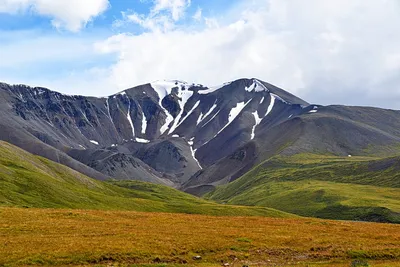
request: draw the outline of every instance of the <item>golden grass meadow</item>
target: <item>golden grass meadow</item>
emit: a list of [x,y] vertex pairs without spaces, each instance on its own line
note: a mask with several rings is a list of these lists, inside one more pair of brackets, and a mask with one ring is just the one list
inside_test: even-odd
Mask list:
[[[305,218],[226,217],[199,215],[160,213],[148,213],[129,211],[109,211],[7,208],[0,208],[0,266],[39,266],[52,265],[65,266],[69,265],[88,266],[198,266],[242,266],[364,266],[368,262],[369,266],[400,266],[400,229],[399,225],[341,221],[335,221]],[[199,261],[193,258],[201,255]]]

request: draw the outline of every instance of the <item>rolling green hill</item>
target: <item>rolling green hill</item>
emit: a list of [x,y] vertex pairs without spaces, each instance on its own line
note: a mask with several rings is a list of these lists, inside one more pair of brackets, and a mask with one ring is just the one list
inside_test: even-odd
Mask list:
[[270,207],[299,215],[333,219],[359,220],[400,223],[400,158],[394,158],[380,159],[364,157],[354,157],[348,158],[307,154],[302,154],[290,157],[276,157],[261,164],[248,173],[232,183],[220,187],[205,196],[205,198],[236,205],[253,205]]
[[158,212],[173,212],[218,215],[253,215],[277,217],[292,217],[292,215],[269,208],[259,207],[247,207],[223,205],[200,199],[174,189],[163,186],[134,181],[124,182],[102,182],[87,177],[65,166],[31,154],[6,142],[0,142],[0,206],[11,207],[58,208],[93,209],[118,210],[153,211]]
[[[239,179],[227,185],[219,187],[213,192],[205,196],[208,200],[200,199],[168,187],[135,181],[116,181],[102,182],[87,177],[65,166],[31,154],[6,142],[0,142],[0,206],[18,207],[126,210],[187,213],[217,215],[255,215],[277,217],[291,217],[291,213],[306,216],[334,219],[359,220],[400,223],[400,167],[399,158],[380,159],[361,157],[344,158],[306,154],[289,157],[277,157],[263,163]],[[217,204],[209,200],[217,201],[225,204]]]

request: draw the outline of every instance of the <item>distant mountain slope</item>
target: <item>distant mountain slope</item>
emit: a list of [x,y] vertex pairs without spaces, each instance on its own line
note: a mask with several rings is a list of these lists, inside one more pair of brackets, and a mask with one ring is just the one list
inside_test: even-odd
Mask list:
[[278,155],[289,156],[301,153],[311,153],[323,155],[352,156],[388,156],[400,154],[400,111],[387,110],[375,108],[361,107],[331,106],[315,106],[316,108],[295,116],[283,122],[269,127],[260,125],[259,132],[255,139],[242,146],[229,155],[219,160],[212,166],[198,173],[182,186],[183,190],[194,194],[203,193],[206,186],[210,191],[214,186],[228,183],[240,177],[257,165],[269,158]]
[[68,208],[91,209],[126,210],[165,212],[175,212],[216,215],[251,215],[281,217],[289,217],[293,215],[271,209],[260,207],[247,207],[220,205],[197,198],[168,187],[135,181],[114,182],[115,185],[89,178],[67,167],[33,155],[23,150],[5,142],[0,142],[0,206],[11,206],[43,208]]
[[310,216],[323,218],[353,220],[362,220],[400,223],[400,161],[398,157],[378,160],[369,158],[357,157],[339,157],[308,154],[298,154],[291,157],[277,157],[263,163],[230,184],[219,187],[214,191],[208,194],[207,198],[231,204],[266,206],[305,216]]

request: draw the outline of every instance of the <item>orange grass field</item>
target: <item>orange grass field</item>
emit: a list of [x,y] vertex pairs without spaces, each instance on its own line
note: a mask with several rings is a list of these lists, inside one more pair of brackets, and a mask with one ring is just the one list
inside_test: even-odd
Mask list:
[[[232,266],[352,266],[364,266],[367,261],[370,266],[400,266],[400,225],[321,220],[305,218],[293,219],[285,219],[254,217],[217,217],[196,215],[110,211],[34,209],[0,208],[0,266],[34,265],[129,266],[197,266],[201,267],[218,266],[228,262]],[[363,265],[354,265],[358,257]],[[192,258],[197,255],[201,256],[200,261]]]

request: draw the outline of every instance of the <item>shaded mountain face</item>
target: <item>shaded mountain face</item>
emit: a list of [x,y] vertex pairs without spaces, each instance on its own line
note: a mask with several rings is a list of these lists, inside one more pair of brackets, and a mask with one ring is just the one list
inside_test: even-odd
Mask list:
[[277,154],[290,154],[307,151],[345,155],[360,153],[369,147],[385,147],[400,141],[400,125],[399,112],[377,109],[333,106],[327,107],[312,105],[272,85],[256,79],[242,79],[213,88],[177,81],[164,81],[138,86],[108,97],[101,98],[65,95],[43,88],[35,88],[19,85],[0,84],[0,139],[14,144],[30,152],[63,164],[97,179],[131,179],[153,182],[181,188],[194,193],[235,180],[263,160]]
[[[7,131],[2,133],[1,139],[15,144],[29,151],[60,162],[96,178],[114,177],[120,179],[136,179],[178,186],[186,182],[197,172],[212,165],[256,137],[259,129],[264,125],[280,123],[290,116],[301,114],[308,103],[280,89],[256,79],[242,79],[213,88],[176,81],[165,81],[139,86],[105,98],[100,98],[64,95],[44,88],[32,88],[27,86],[0,84],[1,99],[0,108],[3,115],[0,123]],[[272,111],[279,113],[279,116],[270,117]]]

